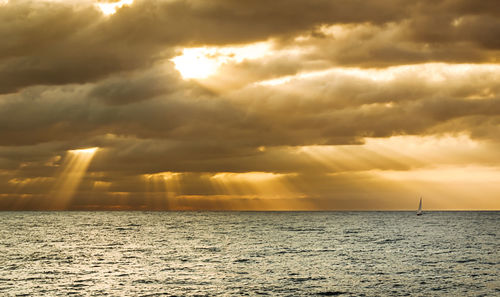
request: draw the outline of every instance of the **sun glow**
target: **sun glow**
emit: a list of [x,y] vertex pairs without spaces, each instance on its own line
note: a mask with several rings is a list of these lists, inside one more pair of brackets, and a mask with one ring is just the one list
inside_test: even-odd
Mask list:
[[196,48],[192,49],[185,49],[182,55],[172,59],[174,63],[176,68],[181,74],[183,78],[188,79],[194,78],[199,79],[203,79],[208,77],[216,72],[218,67],[218,63],[216,59],[212,58],[206,53],[204,48]]
[[69,150],[62,165],[62,170],[58,178],[50,199],[52,199],[50,208],[55,209],[67,209],[76,190],[84,176],[90,163],[98,149],[97,147],[84,149]]
[[[356,190],[385,193],[380,197],[379,206],[386,203],[383,207],[398,209],[407,209],[413,206],[414,201],[408,202],[412,197],[423,196],[429,209],[490,209],[495,206],[490,201],[500,191],[500,187],[496,181],[500,180],[500,170],[489,162],[489,143],[475,140],[470,138],[466,135],[444,135],[442,136],[395,136],[387,138],[365,138],[365,143],[360,145],[304,146],[295,148],[297,155],[309,158],[311,162],[324,170],[333,179],[341,179],[345,177],[352,181],[363,180],[363,182],[355,184]],[[481,195],[477,195],[477,189],[481,189]],[[468,162],[461,161],[466,155]],[[478,197],[473,200],[468,199],[474,196]],[[394,198],[387,198],[392,194]]]
[[97,5],[103,13],[103,14],[107,15],[111,15],[115,13],[116,13],[117,9],[118,9],[126,5],[130,5],[133,4],[134,0],[123,0],[119,1],[102,3],[97,3]]
[[439,182],[445,182],[474,183],[493,184],[500,180],[500,170],[496,168],[480,166],[466,166],[462,167],[443,167],[427,169],[420,169],[408,171],[398,171],[388,170],[382,171],[376,170],[371,172],[377,175],[387,179],[400,182],[404,181]]
[[95,154],[95,152],[99,149],[96,147],[92,147],[94,148],[81,149],[71,150],[67,151],[72,154],[79,155],[91,155]]
[[184,79],[204,79],[216,74],[218,70],[223,64],[231,62],[236,62],[238,63],[248,59],[255,59],[269,54],[270,44],[266,42],[256,43],[242,46],[208,47],[184,48],[181,55],[180,55],[170,60],[175,63],[175,68],[179,71]]
[[[380,181],[393,190],[399,190],[404,193],[411,193],[415,196],[423,196],[427,200],[427,204],[430,209],[451,209],[455,210],[466,209],[496,209],[492,199],[498,195],[500,187],[497,181],[500,179],[500,171],[496,168],[478,165],[469,165],[465,166],[438,166],[407,171],[381,170],[370,170],[365,173]],[[474,196],[474,200],[469,198]],[[480,194],[477,193],[480,188]]]

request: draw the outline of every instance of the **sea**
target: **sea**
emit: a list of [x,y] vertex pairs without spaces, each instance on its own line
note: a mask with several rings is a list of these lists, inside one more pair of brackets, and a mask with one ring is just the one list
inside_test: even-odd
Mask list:
[[0,296],[500,296],[500,212],[427,212],[421,217],[413,212],[125,212],[0,212]]

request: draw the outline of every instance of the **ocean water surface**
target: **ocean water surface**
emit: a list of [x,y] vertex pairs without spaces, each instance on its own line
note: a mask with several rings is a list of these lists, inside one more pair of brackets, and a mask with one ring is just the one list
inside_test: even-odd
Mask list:
[[500,241],[498,235],[500,212],[428,212],[418,218],[414,212],[0,212],[0,296],[298,296],[500,296]]

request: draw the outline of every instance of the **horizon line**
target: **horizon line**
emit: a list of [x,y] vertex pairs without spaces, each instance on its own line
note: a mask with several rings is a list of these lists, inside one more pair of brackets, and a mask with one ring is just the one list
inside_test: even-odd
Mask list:
[[[366,210],[358,210],[354,209],[342,210],[228,210],[206,209],[175,209],[169,210],[163,209],[159,210],[151,209],[68,209],[64,210],[50,209],[15,209],[11,210],[5,209],[0,209],[0,212],[416,212],[416,210],[401,209],[399,210],[386,210],[382,209]],[[499,212],[500,209],[433,209],[423,211],[424,213],[429,212]]]

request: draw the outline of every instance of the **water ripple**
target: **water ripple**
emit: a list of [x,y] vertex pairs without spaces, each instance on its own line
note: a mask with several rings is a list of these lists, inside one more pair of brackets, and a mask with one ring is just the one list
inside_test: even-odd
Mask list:
[[280,296],[498,296],[500,290],[499,279],[500,263],[498,231],[499,212],[436,212],[417,217],[411,212],[328,212],[312,213],[302,212],[280,213],[235,212],[0,212],[0,296]]

